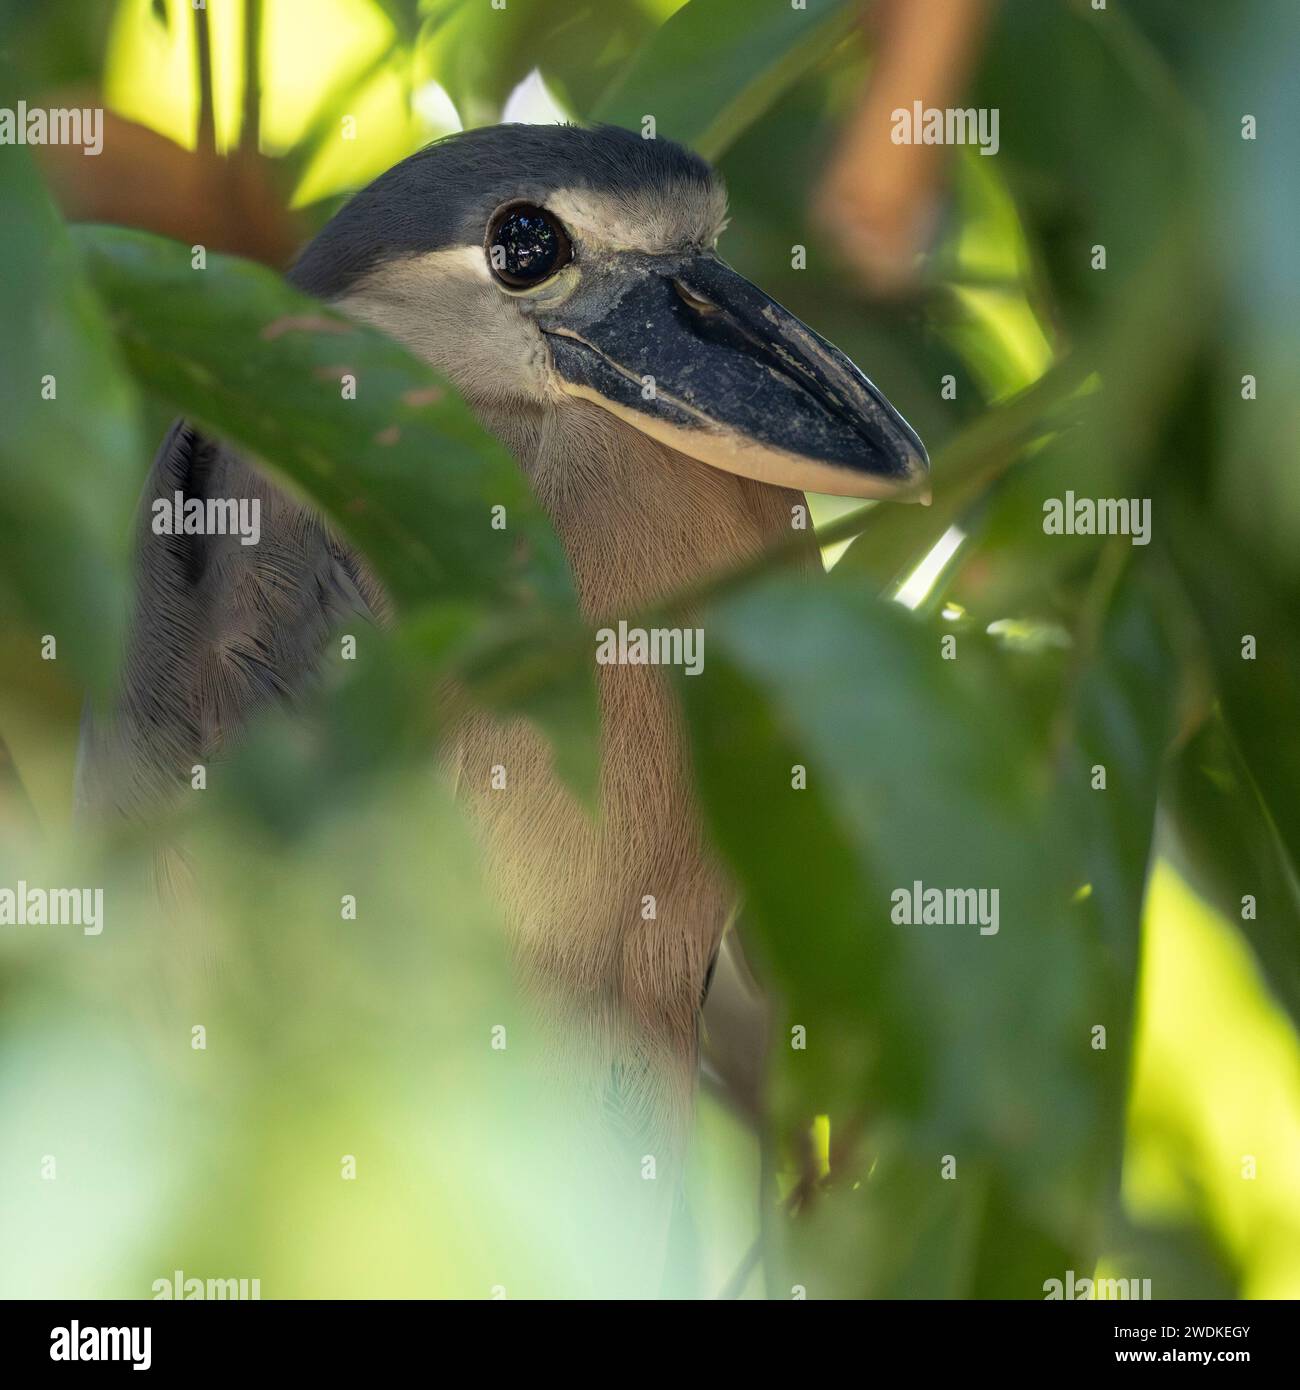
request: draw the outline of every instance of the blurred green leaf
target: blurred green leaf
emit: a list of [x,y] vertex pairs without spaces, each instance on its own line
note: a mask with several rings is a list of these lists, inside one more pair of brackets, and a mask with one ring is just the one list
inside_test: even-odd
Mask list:
[[[186,248],[156,238],[112,228],[86,228],[76,233],[92,278],[105,300],[129,363],[142,382],[215,433],[255,452],[353,538],[404,608],[463,600],[508,630],[513,620],[544,631],[548,621],[576,625],[576,598],[561,546],[517,465],[498,442],[483,431],[454,389],[392,340],[307,299],[261,266],[214,255],[202,271],[192,269]],[[529,690],[527,708],[554,737],[562,769],[587,798],[595,784],[596,709],[590,652],[565,667],[553,660]],[[356,378],[356,399],[342,398],[342,375]],[[492,527],[492,508],[505,507],[506,529]]]
[[[1008,0],[997,8],[968,101],[1000,110],[999,161],[1030,233],[1030,245],[1051,286],[1051,298],[1074,328],[1112,316],[1123,298],[1139,286],[1161,226],[1194,189],[1192,111],[1180,95],[1162,55],[1157,53],[1121,7],[1099,13],[1085,6],[1029,0]],[[1092,252],[1095,245],[1106,247],[1106,269],[1093,269]],[[1042,61],[1045,53],[1069,54],[1069,60],[1056,65]],[[1076,119],[1079,111],[1091,113],[1087,122]]]
[[[462,597],[501,601],[508,606],[572,602],[571,581],[558,541],[505,449],[481,429],[454,389],[387,336],[347,319],[295,291],[273,272],[236,258],[211,256],[205,270],[194,270],[188,249],[152,236],[113,228],[81,228],[75,234],[93,283],[109,307],[111,322],[134,373],[201,425],[257,454],[316,503],[359,545],[400,602]],[[344,399],[340,380],[347,373],[356,379],[356,399]],[[493,530],[491,508],[506,507],[507,528]]]
[[[1244,939],[1292,1022],[1300,1021],[1300,689],[1295,372],[1300,281],[1291,273],[1299,90],[1286,68],[1300,14],[1291,0],[1111,7],[1001,0],[954,101],[1000,111],[998,159],[958,151],[936,164],[934,235],[914,292],[885,303],[850,285],[810,217],[823,153],[866,83],[918,60],[891,29],[856,0],[692,0],[661,23],[674,0],[373,0],[394,28],[334,89],[302,92],[315,121],[277,163],[285,178],[332,153],[342,109],[387,93],[367,148],[383,164],[419,135],[410,93],[437,78],[470,126],[488,121],[534,67],[569,109],[721,152],[732,203],[728,257],[861,363],[932,445],[934,506],[873,506],[818,531],[853,543],[825,583],[778,573],[796,539],[664,604],[706,624],[705,673],[681,680],[700,801],[742,893],[746,939],[777,1011],[768,1088],[750,1107],[784,1200],[764,1210],[767,1294],[1042,1298],[1044,1279],[1098,1271],[1154,1280],[1157,1297],[1294,1291],[1294,1037],[1243,959],[1229,1010],[1228,970]],[[23,804],[64,804],[77,690],[9,658],[49,629],[77,678],[112,666],[130,510],[148,450],[125,444],[129,391],[100,311],[20,150],[0,159],[2,431],[0,604],[20,617],[3,650],[13,770],[0,758],[0,881],[106,882],[110,925],[104,936],[0,934],[0,1089],[18,1139],[0,1146],[7,1289],[138,1296],[173,1266],[256,1275],[276,1294],[485,1294],[508,1264],[510,1295],[608,1294],[622,1286],[617,1215],[590,1194],[591,1135],[570,1134],[529,1066],[534,1052],[472,836],[439,784],[436,743],[467,703],[542,724],[571,785],[594,789],[598,746],[592,648],[558,544],[511,461],[446,386],[398,348],[235,261],[193,272],[184,249],[97,229],[76,234],[136,377],[207,427],[257,454],[357,540],[400,600],[393,629],[361,632],[359,661],[330,662],[313,697],[263,715],[172,825],[204,881],[202,911],[166,915],[153,899],[153,827],[48,853]],[[28,9],[0,0],[0,19],[37,85],[95,82],[110,14],[84,25],[66,0]],[[1042,504],[1065,494],[1151,499],[1151,544],[1043,532]],[[891,921],[891,893],[914,882],[1000,891],[1000,932]],[[914,612],[883,601],[954,525],[966,538]],[[746,1139],[716,1154],[739,1210],[753,1206]],[[678,1290],[722,1289],[737,1261],[706,1249]],[[59,1153],[60,1183],[39,1181],[21,1136],[41,1132]],[[158,120],[185,109],[187,76],[168,69]],[[1169,883],[1168,854],[1228,924]],[[28,388],[59,355],[57,402]],[[141,0],[116,17],[162,36]],[[1260,1155],[1258,1182],[1236,1180],[1242,1152]],[[1055,362],[1031,389],[1005,397],[1051,353]],[[359,400],[340,400],[343,367],[357,370]],[[359,1182],[340,1182],[341,1155],[358,1157]],[[507,532],[487,526],[492,503],[508,507]],[[195,1019],[210,1029],[205,1052],[188,1045]],[[510,1049],[485,1045],[504,1020]]]
[[[1160,586],[1128,560],[1129,541],[1122,537],[1110,539],[1106,559],[1095,578],[1072,655],[1071,678],[1055,732],[1064,753],[1058,784],[1071,807],[1089,893],[1082,910],[1095,921],[1110,988],[1107,1002],[1114,1015],[1108,1033],[1127,1033],[1138,961],[1142,905],[1155,827],[1157,796],[1166,751],[1174,726],[1178,655],[1162,605]],[[1093,790],[1093,769],[1105,770],[1105,789]]]
[[[1217,442],[1214,506],[1248,540],[1252,553],[1287,586],[1300,585],[1300,428],[1300,393],[1285,384],[1300,381],[1300,276],[1296,276],[1291,210],[1300,205],[1300,166],[1293,133],[1300,128],[1300,84],[1278,80],[1288,55],[1300,51],[1300,8],[1286,0],[1252,0],[1241,12],[1209,6],[1187,32],[1172,18],[1170,45],[1186,46],[1184,69],[1190,94],[1206,127],[1207,165],[1202,187],[1206,226],[1204,240],[1214,277],[1223,281],[1212,333],[1221,354],[1221,369],[1209,384],[1221,413],[1223,435]],[[1256,138],[1243,139],[1243,122],[1249,115],[1257,124]],[[1254,399],[1243,399],[1245,375],[1256,377]]]
[[861,534],[837,563],[837,569],[865,575],[884,594],[901,584],[953,524],[984,495],[987,488],[1013,466],[1027,447],[1045,434],[1068,425],[1079,411],[1070,405],[1085,376],[1087,368],[1077,359],[1069,357],[1016,397],[988,411],[947,445],[932,461],[935,496],[929,507],[876,506],[867,517]]
[[135,428],[135,401],[99,304],[88,288],[60,220],[38,180],[27,149],[6,146],[0,165],[0,259],[6,268],[0,280],[0,525],[6,538],[0,550],[0,604],[34,634],[29,650],[32,662],[39,659],[37,639],[48,634],[57,640],[57,653],[84,683],[106,690],[116,668],[126,610],[129,517],[144,464]]
[[1225,721],[1293,866],[1300,864],[1300,647],[1296,639],[1296,597],[1269,584],[1266,571],[1212,520],[1200,518],[1183,506],[1174,532],[1177,569],[1204,630],[1206,654],[1218,685]]
[[[1115,536],[1108,541],[1086,597],[1073,648],[1066,687],[1052,732],[1061,748],[1057,788],[1080,867],[1077,931],[1086,938],[1096,980],[1092,1025],[1105,1028],[1104,1060],[1116,1083],[1101,1089],[1092,1139],[1094,1199],[1100,1212],[1119,1191],[1123,1155],[1127,1078],[1131,1075],[1145,894],[1155,843],[1157,799],[1166,752],[1174,727],[1180,655],[1172,628],[1168,581],[1133,560],[1128,538]],[[1095,783],[1097,768],[1104,771],[1104,788]],[[1101,1242],[1100,1221],[1092,1234]]]
[[795,9],[785,0],[689,0],[637,52],[588,113],[589,119],[640,130],[645,115],[654,116],[658,133],[690,146],[708,159],[715,159],[794,81],[850,33],[859,12],[853,0],[808,0],[805,8]]
[[[1226,920],[1232,922],[1248,940],[1274,994],[1300,1029],[1300,884],[1250,774],[1219,715],[1212,715],[1180,752],[1170,770],[1166,802],[1181,844],[1180,869],[1198,889],[1215,901]],[[1254,917],[1243,918],[1243,897],[1255,899]]]
[[422,36],[421,53],[456,105],[466,128],[497,121],[512,89],[537,67],[557,97],[586,108],[620,61],[638,49],[652,29],[652,21],[638,0],[570,0],[563,5],[512,3],[500,8],[474,0],[453,0],[433,11]]
[[[710,654],[701,677],[683,680],[701,792],[714,833],[741,880],[752,922],[786,1004],[786,1019],[809,1030],[806,1052],[777,1034],[777,1079],[785,1121],[829,1108],[832,1122],[866,1116],[876,1125],[905,1124],[908,1163],[924,1162],[934,1200],[940,1200],[942,1154],[995,1167],[1024,1216],[1068,1243],[1082,1241],[1095,1165],[1088,1139],[1104,1093],[1123,1094],[1124,1068],[1089,1045],[1095,980],[1071,902],[1074,849],[1059,807],[1048,798],[1040,721],[1014,710],[1017,688],[1002,674],[1008,660],[978,636],[962,637],[956,661],[941,656],[942,631],[866,594],[855,580],[832,574],[823,585],[773,578],[722,601],[705,615]],[[998,890],[999,930],[981,935],[979,925],[899,925],[891,920],[893,893],[925,887]],[[808,767],[808,790],[791,788],[795,764]]]

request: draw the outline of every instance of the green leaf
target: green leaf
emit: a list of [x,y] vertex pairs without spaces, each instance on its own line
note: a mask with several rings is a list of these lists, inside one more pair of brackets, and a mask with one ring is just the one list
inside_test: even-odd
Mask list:
[[[947,1152],[988,1167],[1014,1196],[1023,1223],[1074,1249],[1089,1242],[1088,1204],[1096,1176],[1090,1136],[1106,1095],[1121,1095],[1127,1074],[1119,1060],[1089,1046],[1099,970],[1071,899],[1079,868],[1064,805],[1051,795],[1043,719],[1022,708],[1010,657],[979,636],[962,637],[959,659],[944,660],[939,641],[946,632],[864,592],[859,581],[833,574],[822,584],[771,578],[707,611],[708,660],[700,677],[681,680],[704,807],[717,842],[734,867],[789,1024],[807,1027],[807,1049],[793,1049],[777,1031],[777,1110],[789,1125],[828,1109],[832,1128],[868,1117],[877,1136],[901,1141],[906,1163],[925,1167],[899,1179],[941,1201],[938,1159]],[[998,891],[998,931],[982,934],[979,925],[902,924],[892,919],[895,892],[910,894],[917,880],[926,888]],[[807,767],[807,790],[792,787],[794,766]]]
[[129,520],[144,464],[136,433],[134,398],[101,308],[85,282],[61,222],[38,179],[26,149],[6,148],[0,161],[0,198],[5,210],[0,225],[0,355],[0,501],[0,607],[17,612],[25,628],[57,639],[56,653],[86,684],[106,690],[115,671],[126,611]]
[[[1087,901],[1125,994],[1111,1001],[1126,1016],[1137,965],[1140,922],[1162,768],[1173,727],[1178,665],[1158,582],[1135,566],[1116,578],[1116,569],[1127,564],[1127,539],[1111,540],[1107,557],[1094,581],[1092,597],[1074,650],[1075,680],[1061,711],[1063,726],[1058,735],[1065,746],[1059,785],[1073,805],[1091,892]],[[1092,790],[1091,769],[1100,765],[1106,772],[1105,790]]]
[[[1191,114],[1171,80],[1164,58],[1140,34],[1123,7],[1112,7],[1111,22],[1100,23],[1088,6],[1015,0],[997,8],[982,48],[982,60],[964,100],[999,109],[1001,141],[998,161],[1027,226],[1037,262],[1050,278],[1052,301],[1077,331],[1088,320],[1118,323],[1124,301],[1149,279],[1149,257],[1171,215],[1182,217],[1189,190],[1196,188]],[[1191,324],[1202,308],[1202,299],[1190,303],[1184,293],[1180,305],[1183,323]],[[1107,268],[1103,274],[1091,269],[1091,247],[1100,243],[1106,248]],[[1147,339],[1143,366],[1152,372],[1161,366]],[[1056,66],[1042,61],[1046,53],[1069,54],[1069,61]],[[1071,114],[1080,110],[1092,113],[1086,128]]]
[[608,82],[617,65],[643,43],[653,23],[638,0],[570,0],[562,6],[514,2],[496,9],[484,0],[454,0],[429,16],[422,40],[422,56],[452,98],[467,128],[496,121],[511,90],[536,67],[557,97],[585,108]]
[[[1291,217],[1282,210],[1300,204],[1300,165],[1293,135],[1300,126],[1300,94],[1293,83],[1259,84],[1256,75],[1300,44],[1300,8],[1286,0],[1254,0],[1248,24],[1230,10],[1210,9],[1189,36],[1195,44],[1195,63],[1188,65],[1189,99],[1212,134],[1206,176],[1197,184],[1203,195],[1206,225],[1201,244],[1207,248],[1232,244],[1233,256],[1210,255],[1209,275],[1220,281],[1217,299],[1210,296],[1212,338],[1221,353],[1221,371],[1212,385],[1220,414],[1215,507],[1246,538],[1254,558],[1290,586],[1300,585],[1300,472],[1294,465],[1300,443],[1300,403],[1293,389],[1273,389],[1271,383],[1300,381],[1300,278],[1295,275],[1293,239],[1286,234]],[[1259,139],[1242,141],[1242,121],[1248,113],[1258,122]],[[1257,399],[1242,399],[1242,375],[1258,376]]]
[[836,564],[839,570],[867,575],[878,590],[886,594],[902,583],[944,534],[1021,456],[1031,443],[1075,417],[1079,405],[1071,400],[1088,371],[1079,357],[1071,357],[1053,367],[1027,390],[989,411],[950,442],[932,461],[935,498],[929,507],[876,506],[867,517],[861,534]]
[[639,129],[646,114],[655,116],[657,132],[687,145],[709,159],[716,159],[788,86],[835,47],[852,29],[859,12],[853,0],[809,0],[805,9],[795,9],[785,0],[689,0],[639,49],[588,114],[591,120]]
[[[1219,714],[1212,715],[1183,749],[1171,768],[1165,798],[1177,832],[1182,873],[1219,907],[1225,919],[1235,924],[1247,939],[1274,994],[1300,1028],[1300,884],[1250,774]],[[1255,899],[1255,917],[1242,919],[1242,898],[1248,895]]]
[[[1057,788],[1080,864],[1078,927],[1096,964],[1097,987],[1093,1022],[1106,1028],[1105,1057],[1122,1079],[1131,1073],[1144,901],[1155,839],[1157,802],[1164,762],[1174,725],[1180,658],[1169,619],[1167,586],[1148,569],[1130,561],[1132,549],[1125,537],[1111,539],[1093,578],[1072,653],[1073,677],[1055,714],[1061,750]],[[1099,1191],[1119,1191],[1127,1087],[1120,1082],[1100,1094],[1101,1110],[1091,1137]],[[1105,788],[1094,788],[1093,768],[1105,768]]]
[[[271,271],[235,258],[211,256],[204,271],[192,269],[188,250],[162,239],[112,228],[83,228],[76,234],[92,279],[107,304],[126,358],[139,380],[209,430],[253,452],[294,489],[304,494],[360,547],[404,610],[467,603],[477,622],[520,623],[539,641],[551,622],[571,630],[578,622],[573,584],[559,541],[508,451],[484,432],[455,390],[394,341],[301,295]],[[580,661],[551,660],[537,681],[506,708],[534,715],[555,739],[561,769],[587,799],[595,783],[596,709],[589,647]],[[355,399],[345,399],[340,382],[346,373],[356,379]],[[493,507],[505,507],[506,529],[493,529]]]
[[1269,582],[1268,570],[1217,524],[1212,513],[1198,515],[1184,504],[1172,514],[1175,562],[1204,631],[1205,651],[1218,686],[1225,722],[1293,866],[1300,863],[1300,650],[1296,642],[1297,595]]
[[[137,379],[213,432],[253,452],[319,506],[362,549],[400,602],[466,597],[513,606],[573,603],[571,582],[558,540],[506,450],[483,431],[456,392],[396,342],[301,295],[271,271],[233,257],[211,256],[204,270],[194,270],[186,247],[144,234],[100,226],[76,232],[92,281],[110,308],[112,325]],[[507,528],[492,529],[492,507],[506,507]],[[343,399],[343,376],[355,377],[356,399]]]

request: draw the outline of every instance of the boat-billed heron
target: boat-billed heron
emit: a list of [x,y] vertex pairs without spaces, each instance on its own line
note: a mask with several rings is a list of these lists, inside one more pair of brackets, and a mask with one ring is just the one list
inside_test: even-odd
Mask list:
[[[404,160],[350,200],[301,254],[289,277],[302,289],[387,332],[452,380],[486,426],[510,448],[563,541],[587,615],[625,618],[684,582],[748,559],[790,530],[802,489],[866,498],[916,497],[929,467],[918,435],[848,358],[726,264],[716,248],[726,215],[724,187],[707,163],[674,144],[612,128],[507,125],[458,133]],[[457,787],[482,831],[490,880],[500,892],[524,970],[573,1093],[631,1138],[636,1154],[658,1153],[660,1182],[670,1182],[691,1116],[701,1002],[733,892],[701,836],[670,684],[653,665],[598,666],[603,729],[601,812],[592,819],[555,777],[546,746],[526,723],[473,714],[458,728],[453,757]],[[160,451],[144,498],[258,496],[263,505],[260,543],[245,547],[233,536],[155,536],[142,526],[136,620],[115,739],[122,763],[98,797],[129,806],[179,786],[192,765],[219,750],[262,701],[295,692],[310,674],[337,618],[359,610],[382,615],[384,598],[360,557],[316,516],[279,490],[235,451],[178,423]],[[491,791],[491,768],[508,768],[508,792]]]

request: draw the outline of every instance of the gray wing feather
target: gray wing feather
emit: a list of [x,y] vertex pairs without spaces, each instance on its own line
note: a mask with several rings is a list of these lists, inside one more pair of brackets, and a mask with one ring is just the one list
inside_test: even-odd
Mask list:
[[[312,683],[329,635],[347,619],[385,620],[388,607],[385,596],[356,553],[338,539],[318,514],[277,488],[235,451],[205,438],[181,420],[174,425],[157,453],[142,499],[137,534],[135,606],[118,701],[108,721],[85,716],[78,759],[78,810],[92,815],[111,810],[130,815],[155,809],[190,780],[192,765],[213,759],[264,704],[297,696]],[[154,534],[154,501],[171,501],[178,491],[187,499],[258,499],[261,534],[256,544],[245,545],[238,534]]]

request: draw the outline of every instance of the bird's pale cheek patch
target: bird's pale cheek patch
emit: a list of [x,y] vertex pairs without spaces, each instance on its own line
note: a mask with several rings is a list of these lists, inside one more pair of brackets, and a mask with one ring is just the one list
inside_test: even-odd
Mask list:
[[445,248],[416,257],[415,261],[422,272],[433,277],[468,278],[485,283],[492,283],[491,273],[481,246],[463,245]]
[[546,398],[549,391],[550,359],[538,328],[531,320],[530,303],[504,292],[490,273],[482,247],[461,246],[396,261],[377,269],[335,304],[341,311],[388,334],[453,382],[471,404],[512,396],[534,401]]
[[437,290],[449,285],[491,285],[493,280],[482,246],[458,245],[406,256],[382,263],[360,279],[342,301],[379,295],[392,296],[395,292],[416,293],[423,288]]

